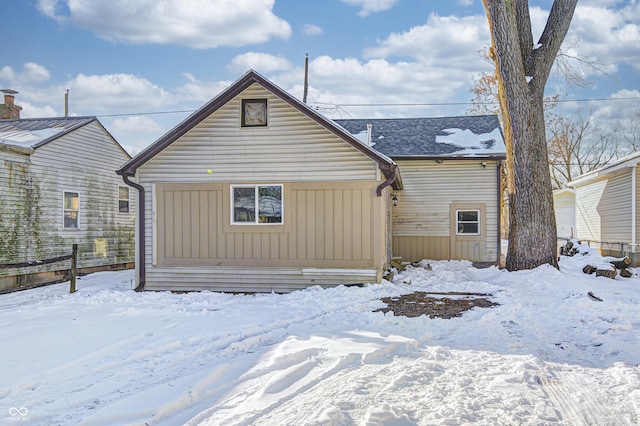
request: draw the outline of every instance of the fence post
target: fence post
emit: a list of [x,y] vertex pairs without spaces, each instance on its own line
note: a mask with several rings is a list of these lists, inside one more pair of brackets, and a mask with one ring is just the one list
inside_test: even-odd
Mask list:
[[78,246],[77,244],[73,244],[72,249],[71,266],[70,289],[70,293],[74,293],[76,290],[77,265],[77,254]]

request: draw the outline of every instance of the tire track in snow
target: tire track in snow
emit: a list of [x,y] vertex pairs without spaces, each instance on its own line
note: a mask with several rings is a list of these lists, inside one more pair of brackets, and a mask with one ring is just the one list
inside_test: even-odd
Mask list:
[[[624,424],[614,411],[602,403],[602,395],[597,395],[597,391],[581,385],[576,382],[575,375],[557,368],[551,367],[547,360],[552,360],[560,365],[556,357],[546,350],[547,343],[536,337],[528,336],[528,340],[535,340],[539,343],[536,348],[532,348],[523,340],[523,333],[514,321],[503,321],[502,324],[508,334],[520,344],[528,348],[532,354],[538,354],[537,358],[540,364],[540,375],[536,378],[555,406],[561,418],[573,424],[582,425],[594,425],[599,426]],[[576,399],[576,395],[580,395],[581,399]]]
[[[169,388],[186,376],[211,375],[211,369],[228,363],[237,357],[247,355],[285,339],[298,326],[309,327],[309,323],[322,323],[322,318],[338,311],[346,311],[354,307],[354,301],[347,301],[328,310],[300,312],[286,319],[276,319],[247,328],[245,323],[236,332],[199,332],[198,336],[181,337],[171,329],[180,325],[180,319],[152,331],[130,336],[120,341],[108,344],[65,363],[39,372],[31,377],[24,377],[20,385],[11,389],[0,389],[0,393],[13,403],[24,401],[24,406],[29,406],[31,419],[42,424],[65,424],[71,419],[80,419],[90,423],[94,414],[100,411],[108,417],[109,406],[121,404],[139,394],[150,393]],[[215,393],[223,395],[232,383],[204,385],[202,389],[193,389],[200,382],[196,380],[182,392],[181,403],[192,406]],[[40,399],[39,394],[51,394],[51,389],[67,389],[55,400]],[[201,316],[209,322],[216,315],[224,315],[223,310]],[[164,412],[170,417],[170,409],[160,406],[155,412]],[[124,360],[115,355],[128,350],[129,354]],[[155,415],[150,412],[142,415],[149,419]],[[166,331],[167,337],[157,338]],[[176,404],[174,399],[165,405]],[[163,420],[155,417],[153,423]],[[118,419],[126,423],[128,419]],[[358,301],[365,304],[369,301]]]

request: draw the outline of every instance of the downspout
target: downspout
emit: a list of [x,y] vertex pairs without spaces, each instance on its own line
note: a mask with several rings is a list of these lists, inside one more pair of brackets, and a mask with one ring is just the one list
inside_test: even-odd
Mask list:
[[391,171],[391,175],[381,184],[377,187],[376,192],[377,197],[382,195],[382,193],[383,189],[392,184],[397,178],[397,165],[393,164],[390,167]]
[[631,186],[631,214],[632,218],[631,227],[631,249],[632,253],[636,253],[637,242],[636,239],[636,234],[637,212],[636,207],[637,199],[636,192],[637,188],[636,181],[637,176],[636,171],[638,166],[636,162],[636,165],[632,168],[631,179],[632,179]]
[[501,251],[502,245],[501,243],[502,239],[501,231],[502,221],[502,190],[501,186],[502,176],[502,160],[498,160],[497,169],[497,208],[498,212],[497,217],[497,246],[497,266],[501,266],[501,257],[502,255]]
[[139,292],[144,290],[145,282],[146,281],[145,276],[146,273],[145,268],[145,190],[143,186],[137,183],[130,181],[129,177],[134,175],[122,174],[122,176],[124,183],[138,190],[138,194],[139,194],[137,206],[138,216],[138,234],[139,248],[138,252],[139,256],[137,265],[139,273],[139,283],[135,290],[135,291]]

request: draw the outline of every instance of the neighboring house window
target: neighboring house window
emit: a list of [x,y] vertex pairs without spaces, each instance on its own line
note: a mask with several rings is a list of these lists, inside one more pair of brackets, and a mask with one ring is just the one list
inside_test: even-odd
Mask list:
[[480,235],[480,210],[456,210],[456,223],[457,235]]
[[282,185],[231,185],[231,215],[233,224],[283,224],[282,209]]
[[79,194],[76,192],[66,192],[65,190],[64,195],[63,207],[64,211],[64,228],[74,229],[78,229],[79,209]]
[[267,99],[242,99],[241,124],[242,127],[252,127],[267,126]]
[[118,211],[121,213],[129,213],[129,187],[122,186],[118,186]]

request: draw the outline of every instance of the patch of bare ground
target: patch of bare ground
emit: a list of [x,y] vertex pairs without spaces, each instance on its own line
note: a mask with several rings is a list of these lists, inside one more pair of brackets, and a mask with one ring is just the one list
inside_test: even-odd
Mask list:
[[426,314],[430,318],[439,318],[448,319],[462,316],[464,312],[477,307],[484,308],[488,308],[500,305],[487,299],[493,295],[484,293],[462,293],[458,292],[438,293],[415,292],[410,294],[394,297],[383,298],[380,300],[389,306],[377,310],[385,313],[389,312],[393,312],[394,316],[418,317]]

